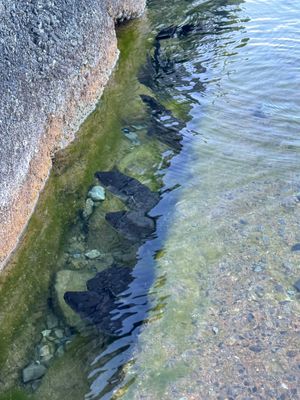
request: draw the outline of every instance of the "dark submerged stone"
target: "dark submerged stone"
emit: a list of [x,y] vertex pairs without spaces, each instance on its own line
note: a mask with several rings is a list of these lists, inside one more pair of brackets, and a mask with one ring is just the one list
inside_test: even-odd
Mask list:
[[127,317],[125,313],[121,318],[112,318],[112,313],[117,307],[118,295],[128,288],[128,286],[133,279],[131,273],[132,269],[131,268],[114,265],[109,268],[100,272],[93,278],[87,282],[87,291],[77,292],[66,292],[64,298],[67,304],[87,322],[96,326],[101,331],[113,336],[115,336],[117,330],[121,328],[123,319]]
[[300,279],[296,281],[294,285],[295,289],[299,292],[300,292]]
[[155,230],[155,222],[153,219],[146,216],[143,211],[132,211],[128,212],[124,211],[119,211],[106,214],[106,220],[120,233],[127,239],[131,241],[138,242],[142,241],[148,238]]
[[146,212],[151,210],[159,201],[160,197],[158,193],[151,191],[148,187],[144,185],[134,178],[128,176],[116,170],[115,171],[97,172],[96,176],[99,180],[103,186],[104,186],[111,192],[117,196],[131,209],[137,210],[138,209],[142,210]]
[[300,250],[300,243],[296,243],[296,244],[292,246],[291,250],[294,252],[299,252]]
[[87,290],[102,294],[101,293],[103,289],[108,288],[115,297],[120,293],[125,290],[130,283],[133,279],[131,273],[131,268],[121,266],[114,264],[109,268],[105,270],[98,273],[94,278],[90,279],[87,283]]

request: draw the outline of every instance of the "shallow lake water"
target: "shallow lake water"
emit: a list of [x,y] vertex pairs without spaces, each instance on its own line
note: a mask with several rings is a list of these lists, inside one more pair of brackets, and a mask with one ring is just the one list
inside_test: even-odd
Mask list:
[[[294,284],[300,277],[300,169],[299,158],[300,7],[296,2],[279,0],[271,2],[255,0],[243,1],[165,1],[151,0],[146,17],[119,29],[119,40],[123,54],[118,67],[96,111],[87,120],[74,143],[57,157],[52,174],[20,248],[2,280],[0,305],[1,331],[0,383],[4,399],[109,399],[299,399],[300,299]],[[116,168],[160,194],[160,200],[149,214],[156,224],[156,231],[142,240],[127,240],[105,220],[106,213],[127,209],[126,204],[107,190],[105,202],[96,203],[89,212],[86,202],[89,189],[98,182],[93,173]],[[118,327],[109,335],[84,324],[83,320],[63,302],[63,290],[85,291],[87,280],[115,263],[130,269],[130,281],[117,296],[111,317]],[[46,365],[43,377],[23,383],[22,370],[32,363]],[[85,255],[93,249],[101,254],[94,258]],[[25,278],[30,283],[23,289]]]

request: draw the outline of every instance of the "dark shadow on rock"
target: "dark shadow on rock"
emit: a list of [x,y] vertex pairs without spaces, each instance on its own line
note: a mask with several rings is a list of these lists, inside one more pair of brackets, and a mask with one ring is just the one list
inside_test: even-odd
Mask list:
[[139,209],[145,212],[150,211],[158,202],[160,198],[159,193],[153,192],[146,186],[141,183],[136,179],[128,176],[116,170],[113,171],[97,172],[95,175],[103,186],[112,193],[117,196],[131,209],[135,210]]
[[[65,302],[88,323],[93,325],[101,331],[111,336],[117,336],[116,332],[122,327],[122,321],[132,314],[122,313],[122,317],[114,318],[113,311],[117,309],[118,305],[118,296],[127,289],[133,278],[131,274],[134,265],[129,267],[119,266],[115,263],[109,268],[100,272],[93,278],[87,282],[87,291],[73,292],[66,292],[64,295]],[[107,213],[105,217],[107,222],[124,238],[137,245],[138,247],[155,232],[156,226],[155,219],[146,215],[159,201],[160,197],[159,193],[153,192],[146,186],[135,179],[115,170],[116,171],[97,172],[96,175],[103,186],[121,199],[131,209],[128,211],[120,211]]]
[[114,264],[109,268],[100,272],[93,278],[87,282],[87,291],[77,292],[66,292],[64,296],[66,303],[88,323],[96,326],[101,331],[111,336],[115,336],[115,332],[121,328],[122,324],[122,320],[128,316],[127,314],[123,315],[122,318],[114,319],[112,313],[116,306],[118,295],[127,289],[128,285],[132,282],[133,278],[131,274],[132,268],[119,266]]
[[124,211],[119,211],[106,214],[106,220],[120,233],[127,239],[131,241],[137,242],[141,242],[150,237],[154,233],[155,229],[155,223],[154,219],[146,216],[143,211],[132,211],[128,212]]

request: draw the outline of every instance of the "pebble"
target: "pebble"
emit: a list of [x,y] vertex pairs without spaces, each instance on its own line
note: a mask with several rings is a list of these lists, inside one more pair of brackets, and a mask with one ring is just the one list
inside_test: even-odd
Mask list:
[[62,329],[55,329],[54,334],[55,332],[55,336],[59,339],[62,339],[64,337],[64,333]]
[[73,258],[77,260],[79,260],[81,258],[81,254],[80,253],[76,253],[72,255]]
[[248,313],[247,320],[249,323],[255,320],[255,318],[253,314],[254,313]]
[[95,259],[101,255],[101,254],[98,250],[94,249],[95,250],[91,250],[85,253],[85,255],[87,258],[92,260]]
[[64,348],[62,344],[61,346],[59,346],[56,352],[56,354],[59,358],[60,357],[64,355]]
[[86,201],[85,206],[83,212],[83,217],[87,219],[93,212],[94,207],[94,203],[92,199],[88,198]]
[[258,345],[251,345],[253,346],[249,346],[249,350],[254,351],[252,352],[258,353],[262,351],[262,347]]
[[46,368],[44,365],[40,364],[31,364],[25,368],[24,369],[22,373],[24,383],[27,383],[31,381],[36,380],[42,377],[46,372]]
[[88,193],[88,197],[94,201],[95,202],[100,201],[104,201],[105,199],[105,190],[102,186],[98,185],[96,186],[94,186]]
[[294,252],[296,252],[300,251],[300,243],[296,243],[296,244],[292,246],[291,250]]
[[52,330],[48,329],[46,330],[45,330],[41,332],[43,337],[47,337],[50,336],[51,332],[51,331]]
[[132,132],[127,132],[129,133],[125,133],[125,135],[132,143],[136,144],[140,144],[140,140],[139,142],[138,137],[136,133]]
[[47,345],[43,345],[45,346],[42,346],[39,353],[40,355],[40,357],[46,357],[50,355],[51,354],[50,347]]
[[300,279],[296,281],[294,285],[295,289],[299,292],[300,292]]

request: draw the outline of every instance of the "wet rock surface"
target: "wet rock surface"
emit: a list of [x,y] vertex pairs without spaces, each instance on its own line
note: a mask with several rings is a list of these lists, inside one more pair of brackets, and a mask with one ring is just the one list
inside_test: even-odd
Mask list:
[[[117,336],[117,332],[122,326],[122,320],[129,316],[125,314],[120,318],[113,318],[112,312],[117,309],[118,296],[127,289],[133,278],[131,274],[134,264],[129,267],[114,264],[100,272],[92,279],[86,283],[87,291],[67,291],[64,295],[64,299],[67,305],[78,314],[85,321],[96,326],[101,331],[112,336]],[[118,233],[122,237],[135,244],[136,249],[155,232],[155,220],[146,214],[159,202],[160,194],[151,191],[148,187],[142,184],[138,180],[116,171],[108,171],[106,172],[97,172],[96,176],[104,187],[109,191],[121,199],[130,209],[130,211],[120,211],[110,212],[105,214],[105,219]],[[92,250],[85,254],[89,259],[95,259],[102,254],[96,250]],[[136,261],[129,254],[129,260]],[[126,254],[123,250],[123,259]]]
[[115,335],[122,325],[122,320],[112,318],[111,312],[116,308],[118,297],[118,295],[128,288],[128,285],[132,282],[133,278],[131,274],[132,268],[122,266],[114,265],[100,272],[93,278],[86,283],[88,291],[82,292],[66,292],[64,298],[68,305],[86,321],[97,326],[98,329],[110,335]]
[[36,380],[42,377],[46,372],[47,368],[44,366],[40,364],[31,364],[23,370],[23,381],[25,384],[31,381]]
[[106,220],[119,232],[127,239],[134,242],[141,242],[146,239],[150,238],[151,234],[155,232],[155,221],[151,218],[147,217],[143,211],[133,211],[129,212],[123,211],[118,212],[110,213],[106,214]]
[[125,175],[118,171],[108,171],[106,172],[97,172],[96,176],[102,184],[104,186],[112,193],[117,196],[131,209],[137,210],[138,209],[142,210],[145,212],[149,211],[158,203],[159,199],[159,194],[153,192],[146,186],[141,183],[137,180],[131,177]]

